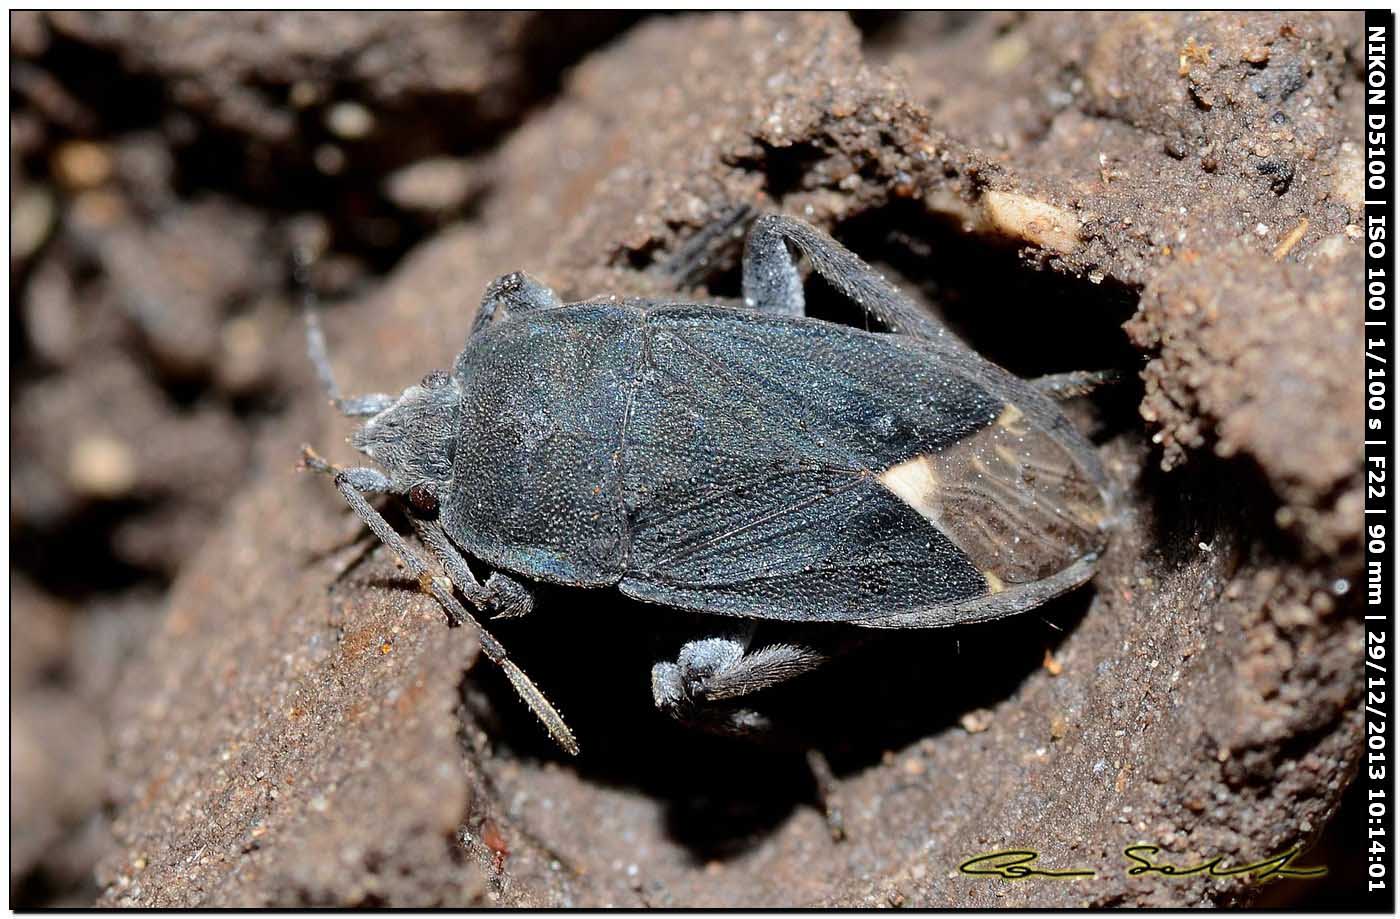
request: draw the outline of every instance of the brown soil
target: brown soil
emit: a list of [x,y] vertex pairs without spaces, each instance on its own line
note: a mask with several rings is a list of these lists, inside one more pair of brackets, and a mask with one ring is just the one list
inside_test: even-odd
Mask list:
[[[13,541],[13,900],[19,904],[185,905],[1209,905],[1331,901],[1360,858],[1325,835],[1360,757],[1360,374],[1360,14],[698,15],[642,19],[577,15],[13,13],[12,22]],[[335,362],[348,389],[398,391],[458,351],[483,287],[502,272],[525,268],[569,298],[676,291],[734,297],[739,238],[696,235],[745,210],[782,210],[826,227],[940,312],[983,353],[1023,375],[1116,366],[1132,381],[1075,406],[1121,494],[1122,518],[1094,584],[1031,614],[968,629],[888,636],[775,697],[834,763],[849,839],[831,842],[801,755],[681,732],[650,708],[648,667],[695,624],[683,615],[601,594],[545,591],[532,618],[499,624],[496,633],[572,722],[584,750],[576,760],[554,751],[464,630],[452,630],[344,508],[326,480],[294,471],[301,442],[349,463],[348,422],[331,417],[307,365],[286,254],[295,239],[323,250],[315,274]],[[1122,848],[1140,841],[1162,846],[1173,862],[1260,858],[1302,842],[1335,882],[1127,877]],[[1094,868],[1098,878],[1014,883],[958,875],[963,858],[1013,846],[1039,849],[1043,867]],[[813,284],[814,310],[835,317],[836,304]]]

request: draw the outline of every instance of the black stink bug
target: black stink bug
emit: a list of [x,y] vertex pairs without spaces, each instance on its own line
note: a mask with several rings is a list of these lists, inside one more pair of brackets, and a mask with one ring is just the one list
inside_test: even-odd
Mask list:
[[[980,358],[846,248],[804,222],[767,215],[753,225],[743,258],[743,306],[611,298],[567,305],[524,273],[510,274],[489,285],[466,344],[449,372],[434,371],[401,394],[340,399],[331,376],[319,327],[309,312],[310,351],[329,393],[344,414],[368,418],[352,442],[378,466],[334,470],[308,450],[307,465],[331,473],[345,499],[457,623],[470,622],[480,631],[483,646],[563,749],[576,753],[576,741],[558,713],[455,598],[453,585],[476,610],[519,616],[533,607],[528,581],[617,590],[642,601],[730,618],[652,669],[653,695],[662,710],[725,730],[755,729],[757,715],[731,701],[813,669],[825,655],[801,643],[749,645],[754,620],[833,623],[883,629],[949,626],[1021,613],[1088,580],[1104,545],[1109,509],[1107,479],[1093,448],[1059,411],[1054,399],[1083,390],[1091,375],[1069,374],[1027,382]],[[808,258],[817,273],[889,330],[878,334],[807,317],[793,246]],[[448,577],[435,576],[364,497],[379,492],[406,498],[415,530]],[[493,570],[483,586],[468,569],[462,553]]]

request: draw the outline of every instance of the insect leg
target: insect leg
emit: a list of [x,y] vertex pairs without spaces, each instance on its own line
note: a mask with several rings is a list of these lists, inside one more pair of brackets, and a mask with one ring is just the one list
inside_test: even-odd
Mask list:
[[1100,371],[1076,371],[1042,376],[1028,381],[1032,385],[1051,398],[1062,401],[1086,395],[1103,386],[1119,383],[1123,378],[1120,372],[1111,369]]
[[743,228],[753,214],[753,207],[747,203],[738,203],[722,210],[695,234],[681,244],[675,252],[656,268],[676,290],[696,286],[714,272],[716,262],[742,241],[744,234]]
[[828,825],[828,829],[833,841],[839,842],[846,837],[843,801],[839,791],[839,783],[825,755],[818,749],[812,748],[807,751],[807,763],[815,784],[818,798],[821,804]]
[[571,754],[578,754],[578,745],[570,729],[545,696],[510,659],[504,647],[463,607],[450,590],[451,581],[435,576],[401,536],[365,498],[366,494],[384,493],[390,489],[390,481],[377,470],[365,467],[337,469],[307,449],[304,453],[304,463],[307,468],[333,475],[336,487],[353,510],[384,544],[398,556],[424,592],[429,594],[438,602],[454,625],[468,624],[476,631],[483,651],[490,660],[502,669],[519,696],[541,721],[557,744]]
[[757,733],[768,729],[767,719],[750,710],[728,706],[728,702],[786,681],[815,669],[828,660],[827,655],[811,647],[793,644],[770,644],[752,651],[748,650],[748,635],[737,637],[712,637],[689,642],[682,646],[675,662],[663,661],[654,665],[652,672],[653,697],[658,708],[676,718],[724,733]]
[[[683,645],[675,662],[661,661],[652,667],[653,698],[658,708],[680,721],[723,734],[794,739],[768,717],[751,708],[732,704],[735,700],[807,673],[829,660],[829,655],[812,647],[795,644],[770,644],[749,652],[748,647],[753,631],[751,626],[729,636],[704,638]],[[807,760],[833,840],[844,839],[844,815],[838,783],[822,752],[813,748],[807,749]]]
[[805,306],[801,279],[797,270],[797,260],[788,247],[789,242],[807,257],[816,273],[849,299],[894,332],[931,340],[956,340],[939,321],[908,298],[870,266],[831,237],[805,222],[781,215],[765,215],[755,222],[749,233],[744,256],[742,285],[745,304],[752,309],[797,316],[804,314]]
[[442,525],[438,521],[413,518],[413,524],[418,536],[464,596],[476,607],[494,613],[493,618],[514,618],[529,614],[534,608],[533,594],[524,585],[500,572],[493,572],[483,587],[468,568],[463,557],[451,543]]
[[523,272],[513,272],[497,279],[488,286],[484,294],[470,333],[474,335],[506,315],[550,309],[563,305],[553,290]]
[[493,619],[518,618],[528,615],[534,610],[534,595],[528,588],[518,581],[499,571],[494,571],[487,577],[486,590],[488,595],[487,607],[493,614]]

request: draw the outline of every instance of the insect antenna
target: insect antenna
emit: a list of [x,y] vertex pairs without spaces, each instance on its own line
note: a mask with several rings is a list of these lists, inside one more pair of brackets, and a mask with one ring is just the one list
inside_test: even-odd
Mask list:
[[335,378],[320,320],[320,305],[310,278],[310,270],[315,261],[311,245],[307,243],[293,245],[291,254],[292,280],[300,298],[307,339],[307,352],[322,388],[330,402],[343,414],[350,417],[366,417],[375,415],[395,404],[395,397],[387,394],[377,393],[347,398],[343,397]]
[[299,300],[304,320],[308,354],[323,390],[333,403],[339,404],[342,399],[328,355],[326,343],[319,316],[320,306],[310,278],[310,270],[316,259],[311,242],[304,240],[292,244],[290,255],[292,282]]

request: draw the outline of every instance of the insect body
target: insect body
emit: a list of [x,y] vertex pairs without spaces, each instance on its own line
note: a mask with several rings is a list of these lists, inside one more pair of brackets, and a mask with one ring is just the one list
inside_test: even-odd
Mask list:
[[[432,374],[400,395],[337,401],[347,413],[370,416],[353,442],[380,467],[339,471],[338,487],[379,536],[401,555],[412,552],[361,495],[385,491],[407,497],[420,537],[472,605],[511,616],[530,610],[528,580],[613,589],[640,600],[726,617],[731,624],[776,619],[898,629],[950,625],[1019,613],[1088,579],[1104,542],[1107,481],[1093,449],[1054,406],[1053,387],[1030,384],[979,358],[846,249],[803,222],[764,216],[750,232],[744,267],[745,308],[693,303],[614,300],[566,304],[523,274],[508,275],[489,287],[472,333],[450,372]],[[660,708],[724,729],[746,730],[758,716],[728,701],[811,670],[825,655],[797,643],[749,648],[751,630],[719,628],[653,669],[653,693]],[[893,331],[875,334],[806,317],[791,243],[809,257],[817,272]],[[573,748],[572,735],[543,697],[484,632],[484,645],[563,746]],[[455,620],[471,619],[441,581],[404,559]],[[483,587],[470,573],[459,550],[495,570]],[[312,351],[329,382],[318,331],[313,325]]]

